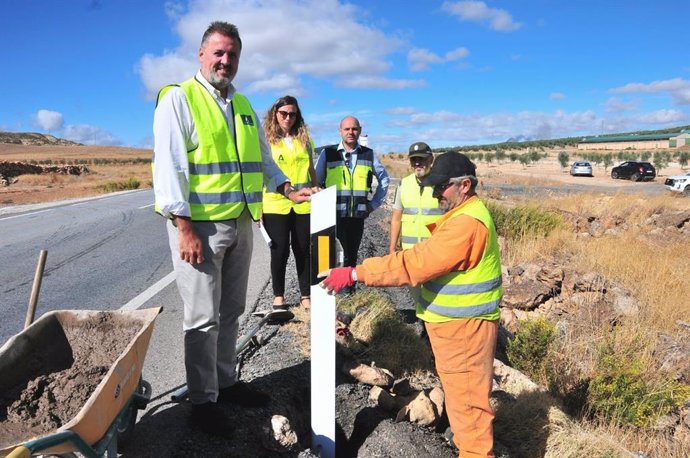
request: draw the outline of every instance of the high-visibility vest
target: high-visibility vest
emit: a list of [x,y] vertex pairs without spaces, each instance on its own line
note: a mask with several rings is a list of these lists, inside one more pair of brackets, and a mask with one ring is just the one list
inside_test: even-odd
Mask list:
[[220,221],[238,218],[246,206],[255,221],[260,219],[262,212],[263,167],[259,140],[258,123],[252,108],[246,97],[237,92],[233,95],[232,102],[235,135],[234,139],[229,130],[227,122],[217,103],[202,84],[193,77],[179,85],[165,86],[158,95],[159,102],[170,87],[179,86],[184,91],[191,114],[194,121],[199,143],[197,148],[187,152],[189,167],[189,201],[192,221]]
[[[307,148],[299,141],[293,138],[291,140],[293,148],[288,147],[283,140],[276,144],[271,145],[272,154],[274,161],[288,178],[293,186],[297,189],[312,187],[311,178],[309,174],[310,157],[313,150],[313,145],[311,141]],[[263,195],[263,212],[273,214],[288,214],[292,208],[298,214],[306,214],[310,213],[310,202],[305,202],[297,204],[293,202],[280,193],[272,192],[264,188]]]
[[449,319],[476,318],[491,320],[498,320],[500,315],[499,306],[503,294],[500,256],[495,227],[489,212],[481,201],[477,199],[466,206],[458,208],[454,214],[441,224],[445,224],[449,220],[462,214],[468,215],[482,222],[488,228],[488,237],[486,246],[481,260],[477,266],[469,270],[452,272],[424,283],[421,288],[421,293],[417,306],[417,316],[424,321],[433,322],[441,322]]
[[401,228],[401,245],[403,249],[407,249],[411,247],[415,244],[426,239],[431,235],[427,227],[427,225],[435,222],[444,212],[438,208],[438,200],[432,196],[433,192],[433,187],[421,187],[415,175],[412,174],[402,179],[399,190],[402,207]]
[[374,155],[373,150],[360,145],[360,150],[357,155],[357,161],[352,172],[346,165],[341,153],[337,151],[337,146],[333,146],[324,148],[326,156],[326,175],[325,182],[326,188],[335,185],[337,190],[336,213],[338,217],[345,217],[366,218],[369,213],[367,206],[368,202],[368,195],[371,190],[373,175],[373,165]]

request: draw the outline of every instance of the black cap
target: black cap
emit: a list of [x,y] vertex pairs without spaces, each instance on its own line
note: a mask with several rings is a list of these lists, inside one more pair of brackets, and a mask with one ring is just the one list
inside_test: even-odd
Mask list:
[[409,151],[409,158],[416,157],[428,157],[432,156],[432,152],[430,146],[423,142],[416,142],[410,146]]
[[476,176],[476,168],[474,164],[468,157],[461,153],[452,151],[441,154],[436,158],[429,174],[423,178],[421,182],[422,186],[436,186],[447,182],[452,178],[470,175]]

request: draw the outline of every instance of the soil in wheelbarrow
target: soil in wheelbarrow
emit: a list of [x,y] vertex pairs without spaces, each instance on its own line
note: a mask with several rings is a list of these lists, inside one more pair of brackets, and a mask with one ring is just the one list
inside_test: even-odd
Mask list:
[[140,329],[141,323],[133,324],[131,319],[125,320],[107,313],[99,313],[88,318],[61,323],[72,353],[70,358],[66,358],[67,364],[37,356],[36,360],[26,363],[38,367],[38,375],[12,389],[0,396],[0,446],[7,446],[25,441],[33,437],[40,437],[51,433],[74,418],[90,397],[115,361],[121,355]]

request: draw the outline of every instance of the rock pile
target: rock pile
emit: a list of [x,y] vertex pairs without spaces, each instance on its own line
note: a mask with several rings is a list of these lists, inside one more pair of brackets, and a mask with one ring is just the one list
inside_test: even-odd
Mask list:
[[22,162],[6,161],[0,161],[0,185],[7,186],[15,181],[17,176],[28,174],[36,174],[53,173],[65,175],[74,175],[78,176],[84,174],[90,173],[89,169],[84,165],[39,165]]

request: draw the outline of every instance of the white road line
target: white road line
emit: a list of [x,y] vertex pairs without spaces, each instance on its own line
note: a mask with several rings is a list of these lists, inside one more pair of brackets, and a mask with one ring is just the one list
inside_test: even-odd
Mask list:
[[138,209],[143,209],[148,208],[154,206],[154,204],[151,204],[147,205],[138,207]]
[[39,211],[12,216],[0,218],[0,221],[7,220],[14,218],[22,217],[27,216],[32,216],[41,213],[47,212],[53,209],[47,209],[45,210],[41,210]]
[[143,292],[131,300],[120,308],[121,311],[128,311],[135,310],[142,306],[146,302],[167,286],[175,280],[175,272],[173,271],[151,286]]

